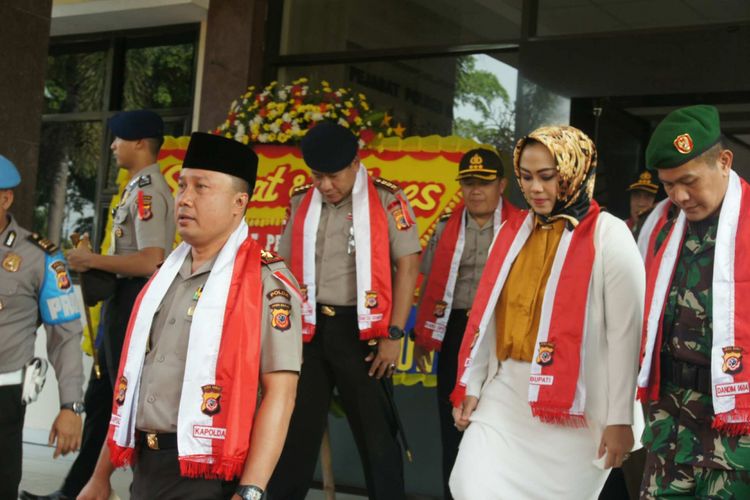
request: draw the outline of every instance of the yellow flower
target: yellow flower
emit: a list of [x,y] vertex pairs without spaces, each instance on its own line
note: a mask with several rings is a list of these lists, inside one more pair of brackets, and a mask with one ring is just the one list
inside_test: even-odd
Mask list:
[[276,139],[276,134],[272,133],[269,133],[268,136],[268,142],[274,142]]
[[245,135],[242,140],[243,144],[247,145],[249,142],[249,136]]

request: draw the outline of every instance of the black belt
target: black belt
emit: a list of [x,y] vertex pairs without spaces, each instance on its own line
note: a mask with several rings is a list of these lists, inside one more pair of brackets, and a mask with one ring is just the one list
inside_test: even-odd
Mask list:
[[325,316],[332,317],[340,315],[357,315],[357,306],[338,306],[321,304],[317,304],[317,313]]
[[684,389],[694,390],[706,394],[711,394],[711,372],[710,368],[679,360],[667,354],[661,355],[661,372],[663,380],[668,381]]
[[149,433],[144,431],[140,431],[139,441],[143,446],[144,449],[157,450],[168,450],[177,448],[177,433]]

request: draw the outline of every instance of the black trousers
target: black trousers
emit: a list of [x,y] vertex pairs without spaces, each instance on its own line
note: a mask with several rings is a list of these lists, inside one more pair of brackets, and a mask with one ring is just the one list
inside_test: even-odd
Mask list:
[[455,426],[452,414],[452,404],[450,400],[450,395],[456,385],[458,356],[464,332],[468,318],[465,309],[452,310],[447,326],[446,332],[438,358],[437,371],[437,389],[438,409],[440,424],[442,451],[442,466],[444,499],[452,499],[448,484],[451,472],[456,459],[462,435]]
[[282,454],[268,487],[270,497],[275,500],[303,500],[310,486],[318,457],[323,433],[326,426],[333,389],[337,388],[362,461],[369,499],[400,500],[405,499],[402,452],[396,438],[396,427],[382,382],[368,375],[369,364],[363,360],[369,352],[368,343],[360,341],[355,314],[340,315],[331,318],[318,313],[316,334],[312,341],[304,346],[304,359],[299,381],[295,407]]
[[236,482],[227,482],[219,480],[214,480],[187,478],[181,476],[177,453],[177,449],[157,450],[152,450],[145,447],[140,447],[133,470],[133,481],[130,494],[131,500],[219,500],[231,498],[236,488]]
[[0,386],[0,499],[16,499],[18,495],[18,487],[20,483],[22,472],[22,435],[25,412],[25,405],[21,403],[22,385]]
[[79,494],[92,475],[107,434],[111,414],[113,395],[122,348],[132,307],[138,294],[147,281],[145,278],[132,278],[128,279],[118,279],[114,296],[105,302],[102,311],[103,330],[104,334],[103,347],[98,354],[102,378],[97,379],[93,370],[84,397],[86,412],[83,430],[81,448],[65,479],[61,490],[66,496],[74,498]]

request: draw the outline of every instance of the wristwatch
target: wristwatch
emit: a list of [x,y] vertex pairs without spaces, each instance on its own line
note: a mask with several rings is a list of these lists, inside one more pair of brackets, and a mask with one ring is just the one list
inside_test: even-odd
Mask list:
[[75,401],[75,402],[63,404],[59,407],[62,409],[67,409],[73,411],[75,414],[80,416],[85,411],[85,407],[83,402],[79,401]]
[[235,493],[244,500],[262,500],[264,497],[264,490],[254,485],[238,485],[237,489]]
[[388,338],[391,340],[398,340],[404,337],[406,335],[405,334],[404,330],[396,326],[391,325],[388,330]]

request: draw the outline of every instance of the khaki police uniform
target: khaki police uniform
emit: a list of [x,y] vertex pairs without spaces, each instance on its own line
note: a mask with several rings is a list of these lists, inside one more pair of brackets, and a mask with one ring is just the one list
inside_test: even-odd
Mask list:
[[[135,300],[148,278],[117,276],[114,295],[102,304],[101,321],[95,344],[99,352],[99,362],[102,376],[98,380],[92,372],[85,396],[86,417],[80,453],[71,467],[61,489],[65,495],[73,497],[79,493],[92,475],[108,430],[115,381],[128,322]],[[163,248],[166,256],[171,252],[175,234],[174,209],[173,197],[158,164],[153,164],[138,172],[127,184],[122,193],[119,203],[112,213],[113,223],[107,255],[128,255],[149,247]]]
[[[152,325],[149,347],[144,362],[136,416],[136,427],[144,435],[157,434],[147,439],[136,462],[132,494],[134,498],[149,498],[166,481],[175,480],[175,489],[169,489],[173,497],[218,498],[221,490],[232,486],[214,480],[180,480],[175,442],[179,409],[193,313],[201,297],[204,286],[209,277],[215,258],[192,273],[192,258],[189,253],[157,309]],[[272,273],[280,271],[293,282],[297,282],[281,260],[269,259],[271,254],[265,253],[266,258],[262,267],[263,297],[261,327],[261,373],[280,371],[300,372],[302,359],[301,304]],[[291,310],[289,327],[274,324],[272,311],[275,304],[284,304]],[[160,448],[156,450],[149,447],[149,443]],[[189,488],[181,494],[179,488]]]
[[[370,351],[367,343],[359,340],[356,307],[356,268],[352,216],[352,195],[337,204],[323,202],[316,241],[316,281],[317,297],[316,334],[311,342],[304,345],[304,368],[300,377],[296,402],[285,446],[268,490],[273,498],[304,499],[312,479],[334,387],[337,388],[362,458],[370,498],[396,500],[404,497],[403,469],[400,447],[396,440],[396,428],[381,382],[368,375],[369,365],[364,359]],[[406,227],[401,216],[398,196],[407,199],[396,185],[378,178],[375,182],[379,199],[387,214],[391,261],[421,251],[416,224]],[[279,253],[287,260],[291,254],[291,239],[295,214],[304,194],[311,186],[296,189],[291,201],[290,216],[280,242]],[[415,219],[410,207],[411,221]]]
[[77,303],[63,257],[55,245],[21,228],[11,216],[9,223],[0,236],[0,451],[0,498],[16,498],[21,475],[22,432],[25,407],[21,402],[23,367],[33,358],[36,331],[41,319],[47,332],[47,356],[54,368],[57,379],[60,405],[81,401],[83,380],[82,355],[80,348],[82,329]]
[[[449,397],[456,383],[458,355],[469,313],[487,258],[494,235],[493,219],[491,217],[482,227],[469,215],[465,227],[465,239],[454,290],[454,298],[448,323],[440,352],[437,356],[437,391],[442,447],[442,465],[444,489],[444,498],[451,499],[448,481],[457,453],[462,433],[456,429],[452,415],[452,406]],[[445,214],[438,223],[435,230],[424,251],[419,271],[424,275],[420,296],[423,297],[432,272],[433,260],[438,243],[445,229],[450,214]]]

